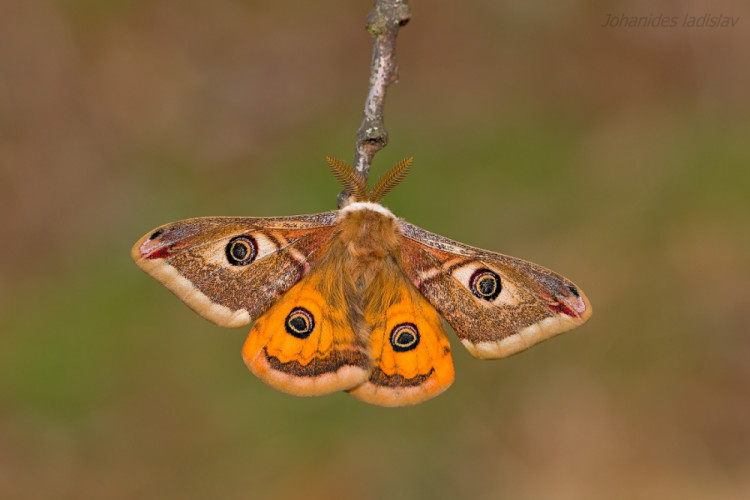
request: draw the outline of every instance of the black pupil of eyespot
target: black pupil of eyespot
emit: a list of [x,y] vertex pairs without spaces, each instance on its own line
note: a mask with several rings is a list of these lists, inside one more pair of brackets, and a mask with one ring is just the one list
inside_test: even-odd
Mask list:
[[397,340],[397,344],[404,346],[409,344],[414,341],[414,335],[407,331],[403,331],[399,333]]
[[480,278],[478,282],[478,287],[479,291],[482,295],[489,296],[494,292],[496,285],[494,277],[489,275],[487,275]]
[[160,230],[157,230],[149,236],[148,240],[153,240],[160,236],[164,231],[162,229],[158,229]]
[[247,243],[238,241],[233,244],[232,251],[232,256],[237,260],[243,260],[247,256],[248,252],[248,247]]
[[301,314],[291,318],[289,323],[291,327],[295,330],[300,332],[306,330],[308,325],[307,326],[307,321],[305,317]]

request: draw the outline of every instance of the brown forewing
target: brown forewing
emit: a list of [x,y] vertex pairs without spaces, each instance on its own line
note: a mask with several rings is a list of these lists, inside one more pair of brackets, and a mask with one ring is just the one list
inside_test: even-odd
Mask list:
[[[277,299],[297,282],[321,257],[319,251],[331,237],[335,220],[334,211],[320,214],[272,218],[207,217],[183,220],[160,227],[141,238],[133,248],[133,257],[140,267],[160,281],[185,302],[206,318],[224,326],[240,326],[226,324],[223,317],[211,313],[211,308],[204,307],[204,303],[215,304],[232,312],[247,310],[247,324],[268,309]],[[257,259],[246,265],[231,265],[226,258],[226,245],[233,238],[242,235],[252,237],[261,247]]]
[[[402,248],[400,263],[402,269],[420,291],[450,324],[465,344],[498,343],[538,324],[544,332],[530,332],[527,347],[538,341],[583,323],[592,314],[586,297],[567,279],[541,266],[516,258],[475,248],[427,231],[401,220]],[[462,269],[481,269],[485,268],[497,273],[507,294],[492,302],[483,301],[472,294],[466,283],[466,279],[460,275]],[[565,321],[544,323],[545,319],[563,315]],[[478,357],[495,357],[487,354]],[[478,355],[473,349],[472,354]]]

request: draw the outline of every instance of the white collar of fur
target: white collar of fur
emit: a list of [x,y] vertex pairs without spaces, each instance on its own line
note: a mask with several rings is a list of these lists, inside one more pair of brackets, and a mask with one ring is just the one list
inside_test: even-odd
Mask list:
[[362,210],[369,210],[391,217],[396,218],[388,209],[377,203],[371,202],[353,202],[340,209],[340,214]]

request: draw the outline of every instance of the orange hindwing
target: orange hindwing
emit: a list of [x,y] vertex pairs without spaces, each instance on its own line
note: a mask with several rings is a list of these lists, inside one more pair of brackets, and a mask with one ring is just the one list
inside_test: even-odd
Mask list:
[[442,326],[439,314],[392,263],[393,269],[384,271],[386,278],[380,282],[376,281],[370,293],[372,297],[365,312],[366,322],[374,327],[370,337],[370,352],[373,364],[368,381],[350,391],[352,395],[366,402],[383,406],[400,406],[418,403],[438,395],[450,386],[454,378],[454,371],[449,343]]
[[366,346],[360,341],[351,326],[341,291],[343,286],[343,276],[330,265],[323,265],[297,283],[270,309],[256,322],[246,341],[242,352],[244,360],[249,369],[266,383],[277,390],[300,396],[320,395],[353,388],[368,379],[370,363]]

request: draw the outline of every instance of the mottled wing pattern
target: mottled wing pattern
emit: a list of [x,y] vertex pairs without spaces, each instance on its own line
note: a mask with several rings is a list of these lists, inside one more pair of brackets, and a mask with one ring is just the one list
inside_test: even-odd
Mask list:
[[584,323],[592,314],[591,305],[583,292],[567,279],[541,266],[516,258],[471,247],[424,230],[405,221],[400,221],[404,247],[399,263],[404,272],[424,296],[452,326],[470,353],[478,358],[501,358],[518,352],[546,339]]
[[325,212],[320,214],[271,218],[210,217],[189,219],[161,226],[145,235],[134,245],[131,254],[137,265],[164,285],[200,315],[221,326],[237,327],[249,324],[264,312],[283,294],[299,281],[322,256],[320,250],[332,236],[335,212]]

